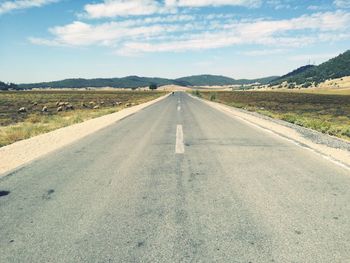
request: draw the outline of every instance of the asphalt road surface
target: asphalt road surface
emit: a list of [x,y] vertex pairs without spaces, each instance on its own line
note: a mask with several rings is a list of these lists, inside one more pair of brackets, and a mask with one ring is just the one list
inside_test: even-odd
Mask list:
[[179,92],[135,114],[73,144],[36,161],[0,179],[0,262],[158,262],[350,262],[350,176],[349,171],[311,152],[269,133],[230,117],[183,93]]

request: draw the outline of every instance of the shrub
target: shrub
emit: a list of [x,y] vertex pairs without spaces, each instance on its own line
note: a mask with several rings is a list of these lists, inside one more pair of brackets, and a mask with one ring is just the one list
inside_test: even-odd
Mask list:
[[41,122],[42,119],[41,116],[34,114],[32,115],[30,115],[27,119],[28,122],[33,123],[37,123]]
[[302,85],[303,88],[307,88],[311,86],[313,84],[311,82],[307,82]]
[[197,90],[193,91],[192,90],[192,95],[196,96],[201,97],[201,95],[199,91]]
[[282,116],[281,119],[288,122],[293,123],[295,123],[297,119],[297,117],[293,114],[286,114]]
[[151,84],[149,87],[150,90],[156,90],[158,88],[157,84]]
[[341,132],[342,135],[345,136],[346,136],[350,138],[350,128],[344,128]]

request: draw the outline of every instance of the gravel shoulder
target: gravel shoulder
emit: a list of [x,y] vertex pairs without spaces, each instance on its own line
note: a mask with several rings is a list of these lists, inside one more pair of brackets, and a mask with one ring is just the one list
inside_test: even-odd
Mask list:
[[245,110],[232,107],[219,103],[205,100],[191,95],[191,96],[232,117],[239,119],[256,127],[275,134],[316,153],[333,162],[350,170],[350,142],[306,128],[287,122],[268,117],[255,112],[250,112]]
[[0,178],[10,173],[11,171],[29,163],[34,160],[58,149],[74,142],[103,128],[104,128],[143,109],[167,97],[169,95],[166,95],[156,99],[133,107],[127,108],[115,113],[110,114],[66,127],[59,129],[24,140],[0,148]]

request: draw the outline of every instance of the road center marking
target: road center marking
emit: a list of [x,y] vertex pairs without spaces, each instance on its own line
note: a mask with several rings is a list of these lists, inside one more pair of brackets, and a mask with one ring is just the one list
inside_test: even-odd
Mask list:
[[183,154],[184,152],[183,134],[183,130],[182,125],[177,125],[176,136],[176,142],[175,153],[178,154]]
[[181,106],[178,106],[177,109],[179,112],[181,110]]

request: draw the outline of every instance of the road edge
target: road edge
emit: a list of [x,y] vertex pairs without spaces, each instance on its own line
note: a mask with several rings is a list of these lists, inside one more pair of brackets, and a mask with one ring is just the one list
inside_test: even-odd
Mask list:
[[117,112],[99,117],[58,129],[23,140],[14,143],[0,148],[0,178],[4,177],[12,173],[16,170],[28,164],[33,161],[61,148],[79,140],[104,128],[110,125],[136,113],[141,110],[158,102],[168,97],[169,93],[165,95],[150,101],[131,107],[123,109]]
[[[257,113],[252,114],[252,113],[241,109],[237,109],[231,106],[226,105],[221,103],[210,101],[188,94],[193,98],[205,103],[211,107],[216,109],[224,113],[229,116],[240,120],[264,131],[279,136],[279,137],[303,148],[313,152],[334,163],[350,171],[350,151],[343,149],[328,146],[324,144],[312,142],[295,129],[286,126],[269,120],[262,115]],[[330,136],[325,134],[319,133],[323,136]],[[320,133],[319,132],[312,130],[312,132]]]

